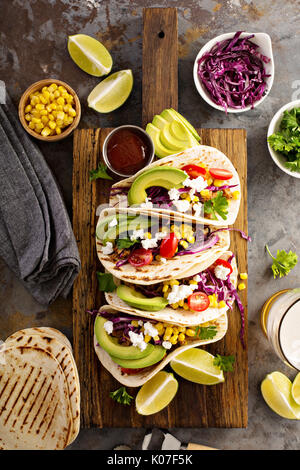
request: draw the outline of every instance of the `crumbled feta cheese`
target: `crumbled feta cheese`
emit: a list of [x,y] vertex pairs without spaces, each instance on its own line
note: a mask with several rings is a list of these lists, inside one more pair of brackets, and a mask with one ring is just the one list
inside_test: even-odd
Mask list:
[[175,188],[171,188],[168,192],[168,193],[170,200],[175,201],[179,200],[180,194],[180,192]]
[[187,212],[190,206],[190,202],[188,200],[184,199],[183,200],[173,201],[176,208],[179,212]]
[[139,326],[143,326],[144,322],[141,320],[139,320],[138,323]]
[[146,197],[145,202],[140,204],[140,208],[141,207],[149,209],[153,208],[153,203],[151,202],[151,198]]
[[207,183],[205,179],[201,176],[197,176],[199,177],[192,179],[188,178],[184,181],[182,182],[183,186],[188,187],[196,191],[197,192],[199,192],[207,187]]
[[108,226],[111,227],[117,226],[118,224],[117,218],[116,217],[113,219],[112,220],[109,224]]
[[164,265],[167,261],[166,258],[161,257],[160,260]]
[[155,238],[159,240],[162,239],[164,239],[166,237],[166,233],[162,232],[159,232],[155,234]]
[[144,325],[144,334],[153,337],[158,336],[158,330],[153,326],[151,322],[146,322]]
[[113,331],[113,322],[111,321],[106,321],[103,326],[106,332],[110,335]]
[[171,342],[167,341],[163,341],[162,344],[163,347],[168,350],[171,349],[172,345]]
[[141,241],[143,242],[141,242],[144,249],[154,248],[158,246],[157,245],[158,240],[155,238],[151,238],[153,239],[146,239]]
[[144,231],[143,229],[139,229],[137,230],[133,230],[133,234],[130,236],[130,240],[133,241],[133,240],[142,239],[144,238]]
[[132,344],[132,345],[137,347],[142,351],[146,349],[147,345],[147,344],[144,340],[144,338],[143,333],[139,333],[139,334],[132,331],[129,331],[129,337]]
[[201,215],[202,208],[202,204],[200,203],[195,203],[197,204],[193,204],[194,215],[197,217]]
[[230,269],[225,267],[226,266],[218,265],[217,265],[214,270],[214,273],[217,278],[222,280],[226,280],[228,276],[230,273]]
[[176,285],[172,286],[172,290],[171,291],[168,295],[167,299],[169,303],[170,304],[177,303],[181,300],[183,300],[190,296],[193,292],[194,290],[198,289],[198,285],[194,284],[191,284],[187,285],[184,284],[180,285]]
[[111,242],[107,242],[105,246],[104,244],[102,247],[102,250],[103,254],[108,255],[112,253],[113,253],[114,249],[113,251],[113,244]]
[[198,274],[194,276],[193,279],[194,281],[199,282],[200,282],[200,277]]

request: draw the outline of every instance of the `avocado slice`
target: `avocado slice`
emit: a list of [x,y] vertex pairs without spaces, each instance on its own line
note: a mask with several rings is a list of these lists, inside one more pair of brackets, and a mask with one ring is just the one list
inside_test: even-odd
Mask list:
[[181,122],[177,121],[173,121],[172,123],[168,123],[161,131],[160,136],[161,141],[166,147],[171,149],[175,152],[181,151],[194,145],[194,139],[186,128]]
[[133,230],[144,229],[148,229],[151,223],[151,219],[146,217],[140,216],[136,216],[128,218],[121,219],[119,224],[115,226],[111,227],[107,230],[102,238],[104,245],[109,241],[114,241],[118,237],[120,237],[122,233],[126,232],[126,239],[129,235],[127,233]]
[[127,219],[131,219],[135,217],[129,216],[129,217],[125,214],[118,214],[116,215],[111,215],[107,216],[102,219],[99,220],[97,226],[96,237],[101,240],[102,240],[105,234],[109,229],[109,224],[112,220],[116,218],[120,224],[121,221],[126,221]]
[[105,324],[107,320],[99,315],[96,319],[94,329],[97,341],[102,348],[109,354],[117,358],[135,360],[143,358],[151,354],[155,347],[153,344],[147,344],[147,346],[142,352],[138,347],[134,346],[124,346],[118,343],[118,339],[110,335],[108,335],[104,328],[104,324]]
[[155,149],[155,155],[159,158],[163,158],[170,155],[174,152],[163,145],[160,139],[160,134],[161,130],[157,127],[152,124],[153,123],[148,123],[146,127],[146,131],[151,138],[153,142]]
[[163,297],[158,296],[156,297],[148,298],[141,293],[137,291],[132,287],[125,285],[121,285],[117,287],[116,292],[119,298],[131,306],[142,310],[151,311],[159,311],[165,308],[168,303],[167,299]]
[[130,206],[134,204],[140,204],[145,201],[147,196],[146,189],[152,186],[160,186],[168,190],[172,188],[178,188],[182,186],[182,182],[188,177],[185,172],[179,169],[171,167],[165,166],[163,167],[156,167],[142,173],[134,180],[128,193],[128,202]]
[[201,139],[195,128],[193,127],[187,119],[175,110],[171,108],[170,109],[166,109],[161,113],[161,117],[166,120],[166,121],[171,122],[174,120],[181,121],[186,127],[196,140],[198,143]]
[[120,358],[114,356],[110,356],[112,360],[122,367],[132,369],[137,369],[151,366],[159,362],[163,359],[166,354],[166,349],[159,345],[156,345],[149,355],[143,358],[139,359],[132,359],[132,360]]
[[168,121],[165,119],[160,115],[155,115],[152,121],[152,123],[153,125],[161,130],[168,124]]

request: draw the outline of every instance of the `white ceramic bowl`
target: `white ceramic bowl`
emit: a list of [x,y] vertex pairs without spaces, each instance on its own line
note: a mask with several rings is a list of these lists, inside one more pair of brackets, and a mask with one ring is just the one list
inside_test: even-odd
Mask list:
[[[274,63],[271,39],[269,35],[265,33],[255,33],[243,32],[240,36],[241,39],[252,34],[256,35],[250,40],[259,46],[259,52],[271,59],[268,64],[264,64],[266,73],[271,75],[266,80],[267,86],[267,90],[264,96],[253,105],[255,107],[262,103],[270,91],[274,80]],[[202,47],[197,56],[194,63],[193,74],[195,85],[202,98],[210,105],[216,109],[225,112],[225,109],[221,106],[213,102],[209,94],[198,76],[198,60],[207,52],[209,52],[216,43],[234,37],[235,32],[220,35],[211,40]],[[242,109],[227,108],[227,113],[239,113],[251,110],[251,106],[250,105]]]
[[[290,110],[296,107],[300,107],[300,100],[296,100],[291,102],[290,102],[285,105],[279,109],[272,119],[270,123],[268,128],[267,137],[279,131],[279,127],[283,116],[283,112],[286,110]],[[296,178],[300,178],[300,172],[294,172],[290,170],[285,166],[286,158],[282,154],[278,152],[273,150],[268,143],[269,152],[273,160],[278,167],[283,171],[291,176]]]

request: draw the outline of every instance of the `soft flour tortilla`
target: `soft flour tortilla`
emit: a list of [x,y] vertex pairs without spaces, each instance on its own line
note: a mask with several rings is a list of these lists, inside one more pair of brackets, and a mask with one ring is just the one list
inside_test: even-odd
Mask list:
[[[100,347],[97,342],[96,336],[94,334],[94,345],[95,351],[101,363],[112,375],[118,381],[125,386],[132,387],[137,387],[141,386],[161,370],[165,368],[168,363],[175,357],[182,352],[188,349],[199,346],[203,346],[207,344],[216,342],[222,339],[227,332],[228,324],[227,316],[226,313],[216,319],[215,323],[218,329],[217,335],[213,339],[207,340],[196,340],[190,341],[188,345],[180,346],[171,352],[166,354],[165,358],[160,362],[152,367],[133,375],[123,375],[120,366],[113,361],[107,352]],[[118,309],[108,305],[101,307],[100,311],[110,311],[113,313],[118,311]]]
[[68,345],[69,341],[63,334],[58,331],[45,328],[38,329],[34,328],[29,328],[15,333],[6,339],[5,343],[10,347],[14,346],[23,347],[31,347],[44,350],[51,355],[57,360],[63,371],[65,376],[68,388],[72,415],[73,425],[68,445],[75,440],[80,430],[80,385],[77,368],[71,349]]
[[[106,301],[114,308],[129,314],[131,314],[142,317],[170,323],[181,326],[195,326],[208,321],[211,321],[226,313],[229,307],[219,308],[212,308],[210,307],[206,310],[202,312],[187,310],[180,308],[176,310],[170,307],[167,307],[162,310],[154,312],[138,309],[129,305],[118,297],[116,292],[105,292]],[[238,276],[237,264],[234,257],[232,260],[232,265],[233,271],[230,277],[232,283],[236,288]],[[228,260],[232,254],[231,252],[224,252],[219,258],[226,260]],[[198,273],[204,270],[200,267],[197,272]],[[118,280],[115,280],[115,284],[119,284]]]
[[9,342],[1,353],[0,372],[0,394],[1,398],[0,419],[0,450],[58,450],[63,449],[69,444],[73,424],[68,389],[63,370],[56,359],[49,353],[41,349],[30,347],[22,347],[10,346]]
[[[119,194],[119,190],[128,190],[137,176],[152,168],[163,166],[168,166],[180,169],[184,166],[190,164],[198,165],[202,162],[208,169],[213,168],[221,168],[231,171],[233,175],[228,184],[233,185],[238,185],[233,189],[241,192],[240,181],[237,171],[227,156],[217,149],[213,147],[209,146],[200,145],[170,156],[158,160],[138,172],[132,177],[123,180],[113,185],[111,191],[109,204],[113,207],[128,207],[127,194]],[[237,200],[231,199],[229,203],[227,219],[225,220],[218,216],[218,220],[214,220],[202,217],[195,218],[200,222],[207,224],[213,224],[216,226],[233,225],[239,212],[240,198]],[[179,212],[166,209],[154,208],[150,210],[159,213],[169,213],[174,215],[183,214]],[[187,218],[194,219],[194,216],[184,214]]]
[[[105,269],[119,279],[133,283],[147,285],[174,278],[178,279],[184,277],[199,273],[199,266],[201,266],[201,270],[205,269],[221,256],[221,254],[228,250],[230,245],[230,236],[228,231],[224,230],[217,233],[219,240],[213,247],[201,252],[189,255],[179,256],[169,259],[164,263],[155,260],[149,265],[138,268],[133,267],[129,262],[120,267],[116,267],[116,262],[112,260],[110,255],[103,254],[102,250],[103,242],[96,237],[96,246],[98,257]],[[128,215],[139,214],[144,214],[144,212],[131,209],[104,209],[99,216],[98,224],[107,215],[118,213],[122,214],[127,213]],[[173,217],[174,222],[181,220]],[[161,216],[170,219],[166,215]],[[212,232],[215,227],[211,227]]]

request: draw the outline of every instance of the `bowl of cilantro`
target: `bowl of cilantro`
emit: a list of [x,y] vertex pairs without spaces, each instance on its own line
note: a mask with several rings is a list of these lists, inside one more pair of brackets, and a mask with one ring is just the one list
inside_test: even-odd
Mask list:
[[269,152],[273,160],[280,169],[293,177],[300,178],[300,100],[295,100],[285,105],[277,111],[270,123],[267,135],[267,140]]

